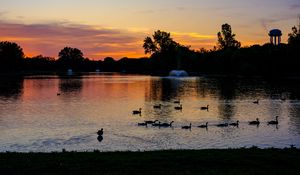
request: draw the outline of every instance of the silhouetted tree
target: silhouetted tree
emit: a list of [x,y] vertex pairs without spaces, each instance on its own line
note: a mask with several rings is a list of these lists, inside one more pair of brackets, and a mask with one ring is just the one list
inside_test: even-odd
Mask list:
[[55,60],[55,58],[51,57],[49,57],[41,55],[39,55],[29,58],[26,59],[38,60],[48,62],[49,61],[50,62],[54,62]]
[[171,37],[171,34],[163,31],[158,30],[156,31],[155,31],[152,37],[147,37],[145,38],[143,47],[145,51],[146,55],[148,53],[152,54],[150,63],[152,68],[157,70],[166,71],[178,68],[178,56],[181,45],[173,40]]
[[224,49],[232,48],[234,49],[239,48],[241,47],[241,43],[236,40],[235,37],[236,35],[232,33],[232,29],[230,25],[226,23],[222,25],[222,31],[217,34],[218,36],[218,45],[219,49],[223,50]]
[[110,57],[106,57],[103,62],[103,65],[102,70],[105,71],[117,71],[117,62],[113,59],[115,58]]
[[33,70],[46,71],[55,70],[55,59],[52,57],[46,57],[42,55],[38,55],[31,58],[25,58],[23,61],[23,69],[26,70]]
[[157,32],[156,30],[153,36],[152,35],[153,39],[151,37],[147,37],[145,38],[143,48],[144,46],[145,52],[146,54],[150,53],[150,54],[154,53],[155,54],[167,52],[172,51],[178,47],[180,45],[174,41],[171,37],[170,33],[158,30]]
[[80,67],[80,65],[84,60],[83,54],[81,50],[80,50],[76,48],[66,47],[59,52],[59,56],[58,63],[64,68],[69,68],[76,69]]
[[12,42],[4,41],[5,42],[0,42],[0,64],[1,70],[13,70],[19,68],[22,62],[22,60],[24,57],[23,49],[17,44]]
[[300,17],[299,20],[298,29],[295,25],[292,29],[292,33],[289,33],[288,37],[289,35],[288,43],[292,45],[296,45],[300,46]]
[[104,60],[104,62],[109,63],[114,63],[115,62],[114,58],[110,57],[106,57]]

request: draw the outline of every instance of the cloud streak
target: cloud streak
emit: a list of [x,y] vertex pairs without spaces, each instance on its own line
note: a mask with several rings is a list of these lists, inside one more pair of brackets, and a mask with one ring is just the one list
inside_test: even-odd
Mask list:
[[0,21],[0,39],[13,41],[19,43],[24,49],[28,56],[41,53],[45,55],[49,55],[55,57],[59,51],[61,49],[66,46],[75,47],[83,50],[86,54],[86,56],[95,59],[99,59],[99,56],[110,56],[105,54],[108,52],[116,52],[115,56],[120,57],[127,55],[120,55],[116,54],[121,50],[125,53],[132,53],[128,56],[140,56],[144,54],[138,45],[141,38],[134,33],[124,30],[113,29],[83,25],[63,23],[30,24],[11,23],[4,21]]
[[[127,30],[106,28],[88,25],[74,24],[66,22],[35,24],[24,24],[0,20],[0,40],[4,40],[16,42],[23,47],[26,55],[31,56],[42,54],[46,56],[57,57],[59,51],[66,46],[80,48],[85,54],[85,56],[91,59],[102,59],[109,56],[113,56],[114,58],[131,57],[141,57],[145,56],[142,46],[144,38],[152,34],[144,31],[133,31]],[[214,37],[209,35],[203,35],[196,33],[181,33],[176,32],[171,33],[175,40],[186,45],[191,45],[196,49],[203,47],[210,47],[215,41]]]

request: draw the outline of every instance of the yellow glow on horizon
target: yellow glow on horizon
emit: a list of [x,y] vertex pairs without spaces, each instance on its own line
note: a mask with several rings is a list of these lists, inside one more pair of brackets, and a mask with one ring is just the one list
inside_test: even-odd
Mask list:
[[172,32],[171,35],[174,35],[176,37],[186,37],[186,36],[188,37],[200,39],[211,39],[216,38],[216,35],[205,35],[198,33],[193,32],[189,33],[176,32]]
[[133,58],[139,58],[147,56],[142,52],[136,51],[129,52],[125,51],[122,51],[118,52],[106,52],[91,54],[98,57],[104,57],[100,59],[103,59],[105,57],[112,57],[116,59],[119,59],[124,57]]

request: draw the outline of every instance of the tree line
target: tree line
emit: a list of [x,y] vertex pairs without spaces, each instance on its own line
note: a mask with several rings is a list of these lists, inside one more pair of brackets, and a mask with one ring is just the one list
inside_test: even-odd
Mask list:
[[220,32],[217,33],[218,43],[213,49],[209,50],[202,48],[198,50],[192,50],[190,46],[184,46],[174,40],[168,32],[158,30],[151,36],[145,38],[143,46],[145,54],[150,54],[149,58],[130,59],[125,57],[119,60],[109,57],[106,58],[102,61],[94,61],[84,57],[83,52],[77,48],[65,47],[58,54],[58,59],[47,57],[40,55],[29,58],[24,56],[23,49],[16,43],[6,41],[0,42],[0,72],[21,71],[65,71],[69,69],[76,71],[93,71],[98,70],[108,72],[119,72],[157,74],[165,74],[174,69],[182,69],[192,73],[236,74],[249,75],[300,75],[300,60],[300,20],[299,25],[293,27],[291,32],[288,36],[288,44],[273,45],[269,43],[262,45],[255,45],[247,47],[241,47],[241,43],[237,41],[230,25],[228,24],[223,24]]

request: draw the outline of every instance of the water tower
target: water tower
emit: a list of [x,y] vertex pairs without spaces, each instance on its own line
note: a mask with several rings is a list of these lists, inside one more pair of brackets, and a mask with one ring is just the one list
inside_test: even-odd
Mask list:
[[269,33],[270,39],[270,43],[275,45],[279,45],[281,42],[282,31],[278,29],[272,29]]

